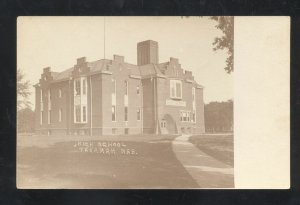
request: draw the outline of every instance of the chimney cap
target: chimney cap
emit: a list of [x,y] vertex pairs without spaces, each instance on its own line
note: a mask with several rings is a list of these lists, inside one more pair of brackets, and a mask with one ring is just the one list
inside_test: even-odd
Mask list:
[[82,64],[86,62],[86,57],[79,57],[81,58],[77,58],[77,64]]
[[146,43],[158,45],[158,42],[153,40],[147,40],[139,42],[138,42],[137,46],[138,45],[146,44]]
[[51,67],[47,67],[43,68],[44,73],[49,72],[51,71]]

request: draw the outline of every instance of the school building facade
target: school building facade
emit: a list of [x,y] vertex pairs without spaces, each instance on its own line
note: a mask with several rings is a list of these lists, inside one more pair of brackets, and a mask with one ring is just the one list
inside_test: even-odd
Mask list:
[[195,81],[192,72],[182,69],[177,58],[172,58],[167,62],[159,63],[158,48],[158,43],[151,40],[137,43],[137,65],[126,63],[123,56],[114,55],[113,60],[103,59],[92,62],[88,62],[85,57],[79,58],[74,66],[60,73],[51,71],[50,67],[44,68],[39,81],[35,86],[36,106],[35,110],[36,128],[37,133],[51,135],[59,134],[76,135],[90,135],[95,136],[99,135],[124,134],[180,134],[184,133],[195,134],[204,133],[204,114],[203,87]]

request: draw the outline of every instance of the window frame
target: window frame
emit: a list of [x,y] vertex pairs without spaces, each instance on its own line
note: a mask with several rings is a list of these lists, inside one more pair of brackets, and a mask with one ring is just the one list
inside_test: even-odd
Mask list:
[[75,105],[75,123],[81,123],[81,105],[77,105],[76,107]]
[[[177,79],[170,79],[170,98],[175,99],[182,99],[182,90],[183,90],[182,88],[183,84],[182,86],[182,81]],[[180,86],[180,96],[177,96],[177,84],[181,85]],[[174,89],[174,94],[173,92]]]
[[137,111],[137,121],[141,121],[141,108],[138,108]]
[[86,93],[87,89],[86,80],[84,77],[82,80],[82,95],[86,95],[87,91]]
[[191,117],[191,113],[193,112],[185,110],[180,110],[180,122],[192,122],[191,120],[192,118]]
[[124,81],[125,85],[125,94],[123,95],[128,96],[128,87],[129,87],[128,83],[129,85],[128,80],[126,80]]
[[62,122],[62,109],[60,107],[58,117],[59,117],[58,121],[61,122]]
[[87,122],[87,107],[88,106],[84,105],[82,107],[82,122],[85,123]]
[[124,121],[127,122],[128,122],[128,106],[124,106]]
[[81,94],[81,78],[78,78],[74,80],[75,82],[75,96],[80,96]]
[[[112,122],[116,122],[116,105],[112,105],[112,111],[111,109],[112,113]],[[113,118],[114,118],[114,119],[113,120]]]
[[61,98],[62,96],[62,92],[61,88],[59,88],[58,93],[58,97]]

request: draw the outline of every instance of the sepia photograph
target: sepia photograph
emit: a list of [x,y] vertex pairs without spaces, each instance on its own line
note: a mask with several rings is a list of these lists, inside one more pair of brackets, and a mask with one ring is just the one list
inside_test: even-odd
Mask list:
[[18,17],[17,22],[17,168],[17,188],[24,189],[186,189],[235,188],[234,157],[234,17],[228,16],[184,17],[106,17]]

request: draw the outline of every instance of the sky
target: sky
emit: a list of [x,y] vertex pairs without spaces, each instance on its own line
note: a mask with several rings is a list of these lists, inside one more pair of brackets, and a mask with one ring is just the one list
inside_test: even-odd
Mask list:
[[[204,102],[208,103],[212,101],[226,101],[233,98],[233,74],[227,74],[224,69],[227,56],[226,51],[213,51],[212,46],[215,37],[223,35],[221,31],[215,28],[216,22],[206,17],[19,17],[17,24],[17,68],[22,70],[25,75],[25,79],[29,80],[32,85],[37,84],[39,80],[44,68],[50,66],[52,71],[60,72],[75,65],[77,58],[85,56],[89,62],[104,58],[104,47],[105,49],[105,59],[113,59],[114,54],[125,56],[125,61],[133,64],[137,64],[137,55],[136,46],[138,42],[151,39],[158,42],[159,46],[159,63],[166,62],[172,57],[178,58],[182,68],[193,72],[196,81],[200,84],[204,86]],[[34,110],[35,104],[34,86],[29,87],[32,93],[29,98]],[[104,30],[104,21],[105,23],[105,33]]]

